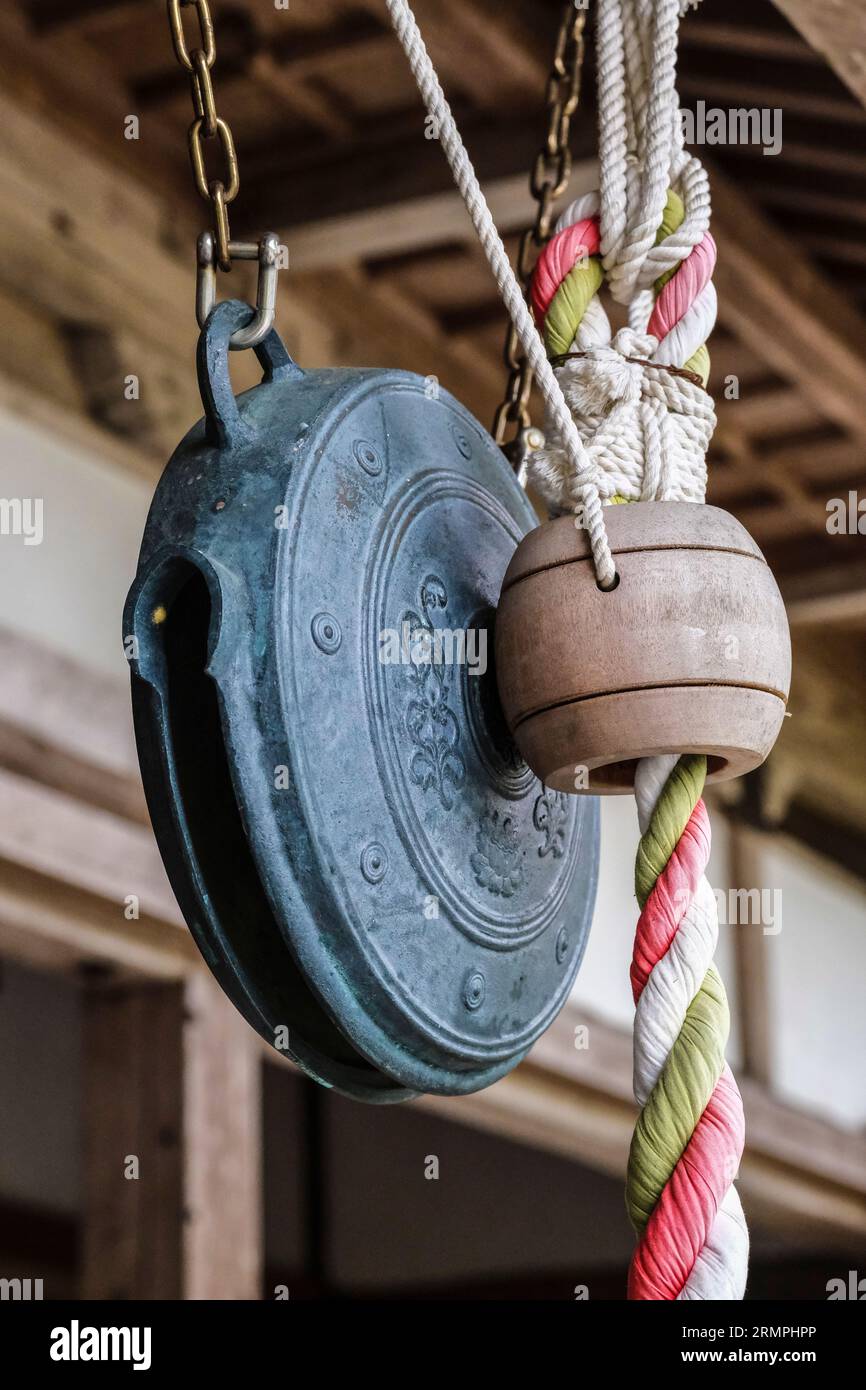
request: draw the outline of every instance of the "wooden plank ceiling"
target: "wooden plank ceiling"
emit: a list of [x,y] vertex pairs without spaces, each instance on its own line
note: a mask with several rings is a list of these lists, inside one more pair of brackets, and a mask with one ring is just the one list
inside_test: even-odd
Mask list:
[[[866,110],[866,37],[860,4],[845,0],[826,7],[789,0],[708,0],[683,23],[680,90],[684,105],[782,109],[782,151],[771,157],[752,144],[712,148],[721,322],[713,343],[714,379],[738,378],[739,399],[719,399],[709,498],[737,513],[764,549],[789,599],[800,657],[789,724],[770,766],[770,805],[782,817],[792,800],[831,828],[837,820],[866,835],[866,755],[856,734],[866,690],[866,559],[861,535],[828,535],[826,501],[866,488]],[[439,144],[424,138],[424,120],[405,61],[391,36],[382,0],[294,0],[286,10],[267,0],[212,0],[219,49],[214,75],[218,104],[236,136],[243,186],[232,211],[236,236],[277,229],[290,249],[290,273],[281,283],[281,325],[307,361],[399,365],[437,376],[487,422],[502,390],[503,311],[451,184]],[[141,228],[176,258],[164,277],[139,271],[141,301],[164,292],[204,215],[186,168],[185,135],[190,116],[187,84],[171,55],[162,0],[15,0],[0,19],[0,73],[11,101],[56,129],[85,160],[106,162],[151,198],[152,223]],[[479,171],[512,246],[530,214],[525,180],[544,124],[543,92],[561,0],[417,0],[416,10]],[[194,399],[178,384],[194,332],[166,331],[154,369],[171,409],[135,417],[106,409],[99,378],[122,356],[123,333],[146,337],[154,360],[153,333],[143,322],[146,304],[76,315],[67,287],[42,293],[19,274],[7,246],[0,291],[37,300],[40,342],[74,348],[72,369],[50,357],[55,392],[63,405],[78,399],[104,429],[152,460],[195,409]],[[595,149],[594,70],[590,44],[582,108],[574,124],[575,186],[591,187]],[[141,117],[141,140],[123,141],[122,120],[130,112]],[[0,348],[0,368],[14,376],[24,368]],[[57,209],[51,237],[69,233]]]

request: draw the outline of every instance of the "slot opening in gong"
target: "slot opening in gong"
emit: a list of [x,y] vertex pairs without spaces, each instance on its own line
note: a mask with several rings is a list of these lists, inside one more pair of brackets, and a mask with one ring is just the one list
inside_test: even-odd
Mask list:
[[147,595],[146,613],[160,616],[151,633],[163,650],[154,664],[160,666],[166,716],[163,726],[168,764],[173,767],[180,798],[180,820],[187,893],[197,899],[199,920],[204,917],[210,950],[231,957],[238,975],[251,981],[269,1026],[289,1028],[291,1053],[300,1041],[328,1059],[363,1074],[365,1086],[394,1085],[357,1051],[331,1020],[307,984],[282,935],[264,889],[247,838],[235,792],[223,728],[217,685],[207,671],[212,605],[208,585],[200,570],[184,559],[168,562]]

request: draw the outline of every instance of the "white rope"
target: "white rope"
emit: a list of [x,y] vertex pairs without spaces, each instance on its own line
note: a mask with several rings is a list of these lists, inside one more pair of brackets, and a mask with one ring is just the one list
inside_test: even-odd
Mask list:
[[606,533],[595,465],[587,452],[547,356],[500,237],[414,17],[406,0],[386,0],[388,12],[444,151],[508,311],[546,403],[549,420],[569,462],[567,489],[569,501],[579,509],[590,543],[597,580],[602,588],[611,587],[615,581],[615,569]]
[[[588,531],[598,581],[607,588],[616,576],[602,516],[601,497],[703,500],[706,486],[706,451],[716,421],[709,396],[691,380],[665,369],[689,361],[708,337],[716,317],[716,295],[710,283],[661,342],[647,334],[657,279],[684,261],[707,234],[710,215],[709,181],[699,161],[685,152],[675,82],[679,17],[700,0],[598,0],[598,61],[601,191],[574,201],[559,218],[558,231],[589,217],[600,216],[602,260],[614,297],[629,308],[629,327],[612,336],[607,316],[596,295],[576,331],[571,351],[581,355],[552,370],[408,3],[386,0],[388,11],[502,295],[545,400],[549,444],[532,457],[532,478],[551,506],[574,505]],[[704,876],[665,956],[654,965],[636,1009],[634,1089],[642,1106],[657,1083],[687,1011],[710,966],[719,930],[715,898]],[[708,1236],[679,1295],[681,1299],[743,1298],[749,1239],[733,1175]],[[636,771],[635,792],[643,831],[678,755],[641,760]],[[682,197],[685,218],[675,232],[655,245],[671,187]]]
[[[630,359],[659,359],[657,340],[624,328],[610,342],[585,340],[580,331],[573,345],[585,355],[567,361],[556,371],[562,389],[599,478],[598,488],[603,499],[704,501],[707,481],[706,455],[716,422],[712,399],[701,387],[661,366],[643,365]],[[548,443],[533,454],[530,465],[531,481],[553,510],[564,506],[570,462],[551,431]],[[677,329],[664,340],[666,345],[680,341]],[[598,331],[595,320],[589,320],[590,335]],[[685,319],[683,334],[691,332],[690,320]],[[694,329],[699,328],[699,315],[695,315]]]
[[[611,342],[613,330],[601,299],[595,295],[588,306],[571,346],[571,351],[581,351],[591,348],[608,346]],[[565,208],[557,220],[554,230],[558,232],[571,225],[600,216],[600,196],[598,191],[592,191],[577,198]],[[553,438],[554,434],[548,427],[548,436]]]
[[[602,322],[594,297],[570,350],[589,353],[582,361],[569,360],[555,370],[597,476],[601,499],[704,501],[707,481],[706,455],[716,422],[710,398],[685,378],[625,361],[630,357],[650,359],[661,367],[683,366],[708,339],[717,318],[717,296],[711,281],[661,342],[645,333],[654,305],[655,279],[679,265],[706,236],[710,212],[709,181],[699,161],[684,152],[675,76],[681,0],[598,0],[597,42],[599,99],[600,193],[577,200],[560,216],[557,231],[591,216],[599,215],[603,264],[613,296],[629,308],[630,329],[610,339],[607,315]],[[554,422],[548,415],[545,446],[529,459],[529,478],[553,511],[568,507],[570,460]],[[684,220],[677,230],[655,246],[670,187],[683,198]]]
[[[649,322],[655,280],[687,258],[709,231],[710,185],[700,162],[685,152],[675,82],[679,13],[692,6],[679,0],[598,0],[599,91],[602,168],[600,216],[602,255],[614,298],[629,306],[631,329]],[[620,495],[703,501],[706,485],[706,455],[715,421],[711,400],[682,377],[644,367],[640,385],[632,385],[631,419],[623,418],[627,406],[613,407],[596,433],[588,452],[606,451],[605,472]],[[702,877],[666,953],[655,964],[637,1001],[634,1032],[634,1095],[642,1107],[658,1083],[691,1004],[711,966],[718,938],[718,906],[706,876]],[[742,1299],[745,1290],[750,1242],[733,1172],[710,1230],[678,1297],[683,1300]],[[645,338],[642,353],[660,366],[682,366],[708,340],[717,316],[716,293],[711,281],[661,342]],[[645,834],[663,787],[679,758],[673,754],[640,760],[635,774],[635,793],[641,830]],[[655,244],[670,187],[682,197],[685,217],[676,232]],[[603,436],[618,414],[623,432],[618,452]],[[608,399],[615,399],[615,367],[605,363]],[[562,458],[540,459],[549,472],[562,468]],[[613,343],[629,356],[626,341]],[[657,389],[666,375],[668,392]]]
[[[601,188],[602,255],[613,297],[622,304],[632,305],[638,292],[649,290],[657,278],[684,260],[707,232],[710,215],[709,180],[699,160],[685,152],[675,82],[679,17],[690,6],[687,0],[599,0],[597,33]],[[681,227],[658,247],[655,242],[670,186],[676,187],[683,197],[685,217]]]

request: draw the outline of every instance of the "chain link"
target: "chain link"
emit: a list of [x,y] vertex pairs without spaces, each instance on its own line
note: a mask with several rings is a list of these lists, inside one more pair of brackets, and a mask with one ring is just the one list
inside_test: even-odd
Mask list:
[[[579,104],[585,45],[586,7],[579,8],[575,0],[566,0],[557,38],[552,68],[547,81],[546,96],[548,123],[546,139],[535,160],[530,177],[530,191],[537,205],[535,223],[521,235],[516,264],[517,275],[528,300],[533,269],[538,252],[550,238],[554,206],[567,187],[571,175],[572,161],[569,143],[571,120]],[[515,464],[521,463],[531,428],[529,401],[533,383],[533,374],[522,348],[514,324],[509,324],[503,356],[509,374],[504,398],[495,415],[493,433],[496,442],[505,447]],[[511,425],[515,434],[506,446],[506,436]]]
[[[208,0],[167,0],[167,12],[175,56],[190,78],[194,117],[188,131],[188,146],[196,188],[200,195],[211,204],[217,263],[222,270],[231,270],[230,229],[227,207],[237,196],[240,185],[238,163],[231,128],[218,116],[211,74],[216,57],[216,38]],[[217,141],[221,151],[224,170],[222,177],[208,175],[205,159],[204,141]],[[197,19],[200,43],[188,49],[183,24],[183,9],[194,10]]]

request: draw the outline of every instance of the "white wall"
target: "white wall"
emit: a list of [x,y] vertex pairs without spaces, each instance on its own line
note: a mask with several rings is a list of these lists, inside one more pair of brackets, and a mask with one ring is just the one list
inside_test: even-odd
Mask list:
[[863,994],[866,977],[866,890],[841,873],[827,872],[817,857],[787,844],[769,845],[765,858],[765,880],[782,888],[782,931],[768,940],[770,1006],[775,1024],[776,1063],[775,1080],[779,1094],[855,1129],[866,1123],[866,1009]]
[[30,422],[17,418],[0,406],[0,498],[42,499],[45,536],[40,545],[27,545],[21,536],[0,535],[0,624],[47,644],[99,671],[129,678],[121,641],[121,612],[134,571],[151,494],[144,480],[123,473],[117,466],[89,455]]

